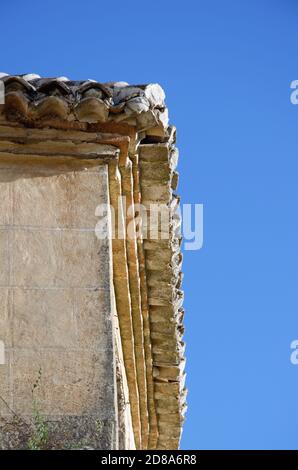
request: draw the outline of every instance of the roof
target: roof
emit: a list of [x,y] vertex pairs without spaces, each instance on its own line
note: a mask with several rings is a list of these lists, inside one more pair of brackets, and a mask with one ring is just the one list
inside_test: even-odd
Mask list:
[[138,129],[153,127],[160,125],[166,128],[168,124],[168,113],[164,102],[165,96],[163,89],[158,84],[138,85],[129,85],[125,82],[118,82],[100,83],[94,80],[72,81],[65,77],[51,78],[42,78],[35,74],[12,76],[0,72],[0,80],[5,83],[6,102],[10,109],[11,114],[15,113],[29,121],[39,120],[50,116],[70,121],[89,122],[106,122],[110,120],[118,122],[128,122],[134,117]]
[[[181,289],[182,276],[181,271],[182,256],[180,252],[181,238],[177,230],[180,220],[175,208],[179,207],[179,199],[175,193],[178,180],[176,168],[178,157],[175,128],[169,125],[164,91],[158,84],[130,85],[124,82],[99,83],[93,80],[73,81],[64,77],[52,78],[42,78],[34,74],[11,76],[0,73],[0,79],[5,83],[5,103],[0,109],[9,130],[4,132],[11,145],[7,146],[7,142],[1,143],[0,147],[16,153],[40,151],[43,144],[48,152],[49,144],[54,153],[61,153],[61,144],[66,152],[73,152],[72,147],[76,147],[78,153],[94,155],[94,145],[108,145],[119,148],[115,171],[111,171],[110,200],[124,194],[135,204],[142,203],[150,213],[151,204],[164,204],[171,209],[169,239],[138,239],[135,246],[119,242],[112,254],[117,261],[114,267],[120,279],[114,276],[115,295],[128,382],[135,439],[138,448],[176,449],[179,445],[182,426],[186,410],[185,367],[183,333],[183,293]],[[138,343],[138,352],[133,350]]]

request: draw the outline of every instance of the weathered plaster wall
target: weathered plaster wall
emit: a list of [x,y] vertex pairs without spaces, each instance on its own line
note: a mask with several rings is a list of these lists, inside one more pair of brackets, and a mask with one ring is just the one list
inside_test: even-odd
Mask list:
[[6,365],[0,365],[0,447],[25,447],[34,429],[26,424],[32,424],[34,403],[47,422],[50,430],[48,446],[62,447],[87,445],[99,448],[115,448],[117,439],[117,418],[114,351],[111,303],[111,261],[109,240],[98,240],[94,230],[97,220],[95,210],[98,204],[108,202],[108,178],[107,165],[76,163],[71,164],[58,160],[51,164],[51,159],[10,157],[0,157],[0,302],[2,309],[0,317],[0,339],[4,341],[6,352]]

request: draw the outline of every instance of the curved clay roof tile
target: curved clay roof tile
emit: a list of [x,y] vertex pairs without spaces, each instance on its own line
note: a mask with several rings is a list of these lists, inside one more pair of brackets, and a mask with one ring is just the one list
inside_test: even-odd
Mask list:
[[45,94],[54,90],[57,89],[64,95],[72,94],[72,89],[68,86],[67,86],[65,82],[54,79],[55,80],[50,80],[41,84],[40,86],[37,86],[37,91],[41,93],[45,93]]
[[22,86],[25,90],[30,91],[35,91],[35,87],[27,81],[21,77],[19,76],[6,76],[1,80],[4,82],[5,86],[7,86],[11,84],[16,83]]

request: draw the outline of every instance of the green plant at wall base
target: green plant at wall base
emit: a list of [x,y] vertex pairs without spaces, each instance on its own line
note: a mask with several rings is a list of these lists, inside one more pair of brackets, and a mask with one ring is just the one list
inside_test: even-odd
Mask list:
[[48,441],[49,435],[49,427],[40,413],[37,404],[34,393],[40,384],[42,375],[41,367],[38,373],[38,377],[36,381],[33,385],[31,392],[32,392],[33,408],[33,417],[34,433],[30,438],[28,442],[28,450],[39,450],[44,449]]
[[99,420],[97,419],[95,422],[96,435],[97,437],[101,437],[101,434],[103,430],[103,423]]
[[33,398],[34,396],[35,389],[37,389],[40,384],[42,376],[42,371],[41,366],[38,371],[38,376],[32,387],[31,391]]
[[33,408],[34,427],[35,429],[33,434],[30,438],[28,442],[28,450],[40,450],[45,447],[48,441],[49,435],[49,429],[47,424],[44,420],[39,411],[35,402]]

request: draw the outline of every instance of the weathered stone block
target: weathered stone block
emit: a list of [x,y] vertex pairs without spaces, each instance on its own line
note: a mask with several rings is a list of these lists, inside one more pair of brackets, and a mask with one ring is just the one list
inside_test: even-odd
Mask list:
[[10,409],[13,406],[11,390],[10,389],[10,352],[6,350],[5,355],[5,364],[0,366],[0,388],[1,392],[0,407],[0,427],[1,425],[1,417],[5,417],[11,415]]
[[13,292],[13,341],[14,347],[23,348],[52,348],[56,347],[64,349],[77,347],[76,328],[74,315],[73,296],[73,291],[70,289],[53,289],[49,290],[41,289],[22,289],[16,288]]
[[18,229],[13,232],[12,248],[13,252],[12,273],[14,284],[18,286],[55,287],[85,287],[90,288],[107,286],[108,280],[106,274],[109,269],[109,259],[107,258],[108,242],[104,240],[98,240],[93,231],[67,230],[63,231],[57,230],[34,230]]
[[110,295],[109,291],[100,289],[92,290],[83,289],[74,291],[74,320],[76,325],[78,346],[80,348],[85,348],[90,350],[103,349],[107,348],[112,350],[113,346],[112,341],[112,337],[110,333],[112,318],[111,318]]
[[[57,174],[45,170],[36,173],[28,174],[25,177],[16,179],[13,184],[14,218],[14,224],[19,225],[54,228],[85,228],[94,229],[98,218],[95,214],[96,208],[102,200],[103,195],[107,194],[107,180],[103,168],[99,168],[98,171],[91,172],[87,170],[77,171],[61,172]],[[38,201],[39,210],[35,211],[36,205],[36,201]]]
[[7,181],[6,175],[1,172],[0,170],[0,198],[1,202],[0,207],[0,225],[6,225],[10,223],[11,221],[11,217],[12,213],[11,208],[11,201],[10,194],[11,190],[10,185]]
[[0,285],[3,286],[7,286],[9,282],[10,272],[10,265],[9,248],[9,244],[10,242],[9,237],[10,235],[8,230],[0,230],[0,267],[1,265],[0,274]]
[[[44,350],[31,348],[33,350],[19,349],[14,351],[12,363],[13,379],[14,411],[22,415],[29,415],[33,413],[34,401],[40,412],[45,415],[79,415],[96,413],[104,418],[109,418],[110,412],[106,405],[113,402],[113,384],[110,380],[109,375],[104,373],[111,365],[113,358],[113,351],[101,351],[96,352],[81,350],[73,351],[57,350]],[[33,386],[41,374],[41,380],[32,394]]]
[[[12,293],[9,288],[0,288],[0,303],[1,307],[0,318],[0,340],[4,342],[5,348],[10,348],[12,345],[12,314],[11,309],[12,301],[11,297]],[[0,367],[1,369],[1,364]]]

